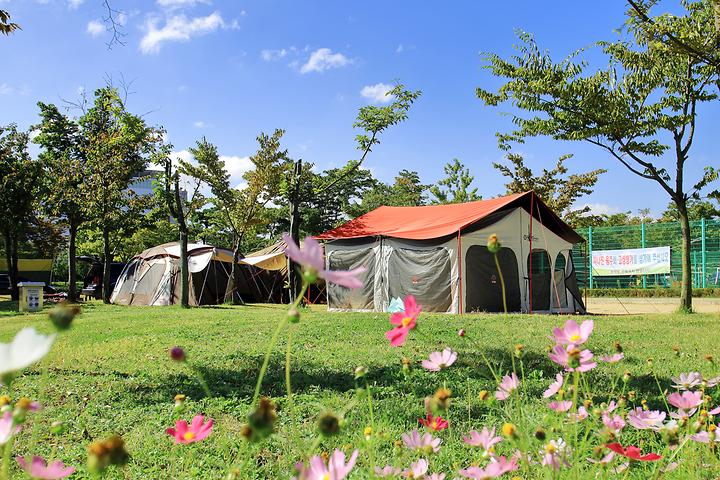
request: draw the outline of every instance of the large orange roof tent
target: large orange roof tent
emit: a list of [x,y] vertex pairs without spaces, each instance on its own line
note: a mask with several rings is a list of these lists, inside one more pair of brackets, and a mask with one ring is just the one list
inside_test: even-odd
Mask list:
[[328,293],[328,306],[332,309],[384,311],[392,298],[413,294],[427,311],[459,313],[478,311],[502,311],[502,295],[495,260],[486,247],[490,234],[497,234],[503,247],[498,256],[506,286],[508,308],[512,311],[535,312],[584,312],[571,257],[572,246],[584,240],[533,193],[532,191],[497,198],[460,204],[407,207],[383,206],[316,237],[326,241],[326,260],[330,268],[343,269],[364,265],[367,269],[364,288],[354,291],[331,285]]

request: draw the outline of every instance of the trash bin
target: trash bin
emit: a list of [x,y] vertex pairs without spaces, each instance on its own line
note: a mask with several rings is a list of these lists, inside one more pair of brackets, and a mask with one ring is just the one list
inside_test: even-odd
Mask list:
[[20,299],[19,304],[19,310],[22,312],[31,312],[40,311],[43,306],[43,288],[45,284],[42,282],[23,282],[18,283]]

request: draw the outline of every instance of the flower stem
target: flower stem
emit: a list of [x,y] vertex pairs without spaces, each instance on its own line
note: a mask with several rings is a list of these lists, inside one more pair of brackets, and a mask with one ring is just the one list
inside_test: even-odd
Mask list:
[[211,392],[202,372],[198,367],[192,366],[191,368],[195,374],[201,386],[206,397],[208,398],[212,397]]
[[286,356],[285,363],[285,380],[287,393],[288,405],[289,410],[292,411],[292,395],[291,372],[291,364],[292,342],[292,333],[293,329],[291,325],[288,329],[287,342]]
[[500,266],[498,258],[496,253],[494,253],[494,259],[500,280],[501,284],[502,295],[503,301],[503,307],[505,316],[506,318],[508,313],[507,306],[506,295],[506,291],[504,279]]

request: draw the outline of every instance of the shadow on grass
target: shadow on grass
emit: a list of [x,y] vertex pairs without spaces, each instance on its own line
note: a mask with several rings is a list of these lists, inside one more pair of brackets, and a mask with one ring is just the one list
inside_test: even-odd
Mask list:
[[[440,373],[425,372],[419,365],[415,365],[407,378],[403,373],[401,364],[368,365],[367,381],[373,386],[375,394],[378,399],[396,396],[408,396],[420,399],[433,394],[437,388],[445,383],[461,397],[466,394],[468,381],[479,393],[480,388],[487,389],[492,395],[496,387],[496,383],[482,356],[474,353],[465,353],[453,367]],[[357,386],[352,372],[342,369],[333,369],[321,364],[304,362],[300,359],[294,359],[291,370],[293,393],[316,395],[328,392],[339,394],[352,392]],[[236,369],[201,366],[200,370],[209,386],[213,397],[236,399],[247,402],[252,398],[262,358],[255,357],[249,366]],[[180,392],[198,400],[205,396],[196,377],[190,372],[178,373],[141,382],[132,398],[139,405],[150,405],[167,402]],[[550,361],[547,356],[528,352],[523,359],[525,380],[524,389],[531,398],[542,399],[542,395],[559,371],[558,366]],[[285,395],[285,360],[283,354],[272,355],[261,389],[262,396],[281,397]],[[596,403],[607,401],[612,391],[614,399],[619,396],[623,387],[621,378],[615,378],[610,372],[595,370],[588,374],[593,393],[598,395],[592,400]],[[625,391],[634,391],[638,401],[646,399],[650,408],[659,408],[664,406],[655,378],[649,374],[630,378]],[[496,373],[510,374],[512,370],[510,357],[506,350],[492,349],[484,352]],[[668,389],[670,378],[661,377],[657,380]],[[522,373],[517,365],[518,377]]]

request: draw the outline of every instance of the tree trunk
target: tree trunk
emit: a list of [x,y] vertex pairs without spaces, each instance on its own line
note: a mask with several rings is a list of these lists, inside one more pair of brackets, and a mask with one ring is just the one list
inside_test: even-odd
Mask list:
[[189,279],[188,256],[188,233],[186,228],[180,228],[180,270],[181,292],[181,306],[184,308],[189,308]]
[[[302,160],[298,160],[295,164],[293,181],[294,181],[293,189],[291,193],[290,210],[290,235],[295,243],[299,245],[300,214],[299,209],[300,197],[299,199],[302,167]],[[288,258],[288,276],[290,299],[288,300],[292,303],[300,293],[302,286],[297,264]]]
[[68,300],[71,302],[77,302],[78,299],[76,285],[77,270],[76,265],[76,238],[78,226],[76,221],[71,219],[70,222],[69,233],[68,256]]
[[17,254],[17,243],[14,237],[10,231],[5,231],[4,235],[6,259],[10,284],[11,300],[15,301],[19,301],[19,290],[17,286],[18,281]]
[[680,298],[680,310],[686,312],[692,312],[692,283],[691,260],[691,233],[686,200],[684,197],[676,201],[676,206],[677,204],[682,236],[682,278]]
[[239,267],[238,263],[240,258],[240,251],[242,240],[241,236],[236,242],[234,246],[233,255],[233,263],[231,267],[230,281],[232,286],[232,293],[233,305],[239,305],[244,304],[241,297],[239,293]]
[[104,303],[109,304],[111,294],[110,285],[111,281],[110,277],[111,273],[112,255],[110,245],[110,235],[109,228],[104,226],[102,234],[103,236],[103,253],[104,257],[103,274],[103,280],[102,295]]

